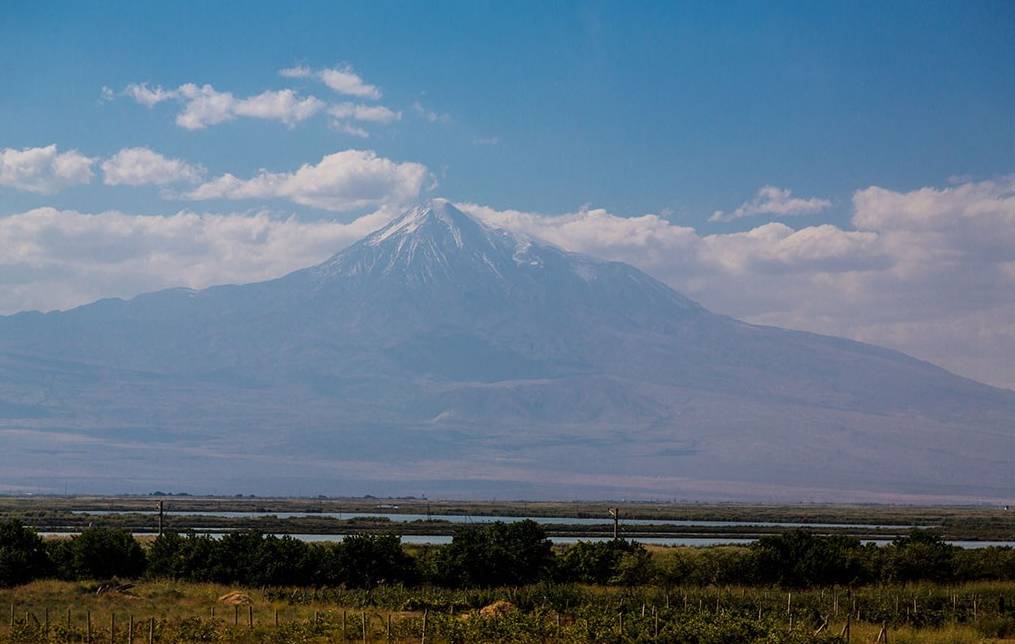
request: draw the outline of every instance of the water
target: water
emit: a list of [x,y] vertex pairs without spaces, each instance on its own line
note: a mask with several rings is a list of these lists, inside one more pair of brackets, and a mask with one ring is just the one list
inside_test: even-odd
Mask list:
[[[646,526],[653,525],[695,527],[774,527],[836,529],[887,529],[902,530],[914,527],[930,527],[905,525],[788,522],[674,520],[662,519],[622,519],[620,524],[630,526]],[[325,517],[343,520],[374,518],[386,519],[394,523],[406,523],[416,521],[426,521],[428,517],[423,514],[362,513],[270,512],[189,511],[166,511],[165,516],[197,516],[227,518],[249,518],[274,517],[281,519],[304,517]],[[433,521],[444,521],[455,524],[483,524],[497,522],[514,522],[529,519],[544,525],[611,525],[613,520],[606,518],[586,518],[495,515],[491,516],[432,514],[429,518]],[[86,510],[73,513],[94,515],[153,514],[145,511],[103,510]]]
[[[704,547],[726,545],[749,545],[753,539],[720,537],[714,538],[658,537],[635,538],[637,542],[647,545]],[[451,543],[452,537],[448,535],[403,535],[400,540],[405,544],[428,545],[441,545]],[[1015,541],[947,541],[947,543],[966,549],[978,549],[992,546],[1015,547]],[[346,534],[291,534],[292,537],[309,543],[336,542],[345,538]],[[549,538],[554,544],[572,544],[579,541],[594,542],[609,541],[610,537],[583,537],[558,536]],[[79,534],[78,532],[39,532],[42,537],[62,536],[67,537]],[[881,546],[888,544],[890,540],[868,540],[863,543],[872,543]],[[202,534],[216,538],[224,536],[225,532],[207,532]],[[134,536],[154,536],[150,533],[134,533]],[[284,536],[281,532],[274,536]]]

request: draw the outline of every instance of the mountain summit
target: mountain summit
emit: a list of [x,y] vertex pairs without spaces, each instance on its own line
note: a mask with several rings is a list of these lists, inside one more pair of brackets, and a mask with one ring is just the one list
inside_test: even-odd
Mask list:
[[4,485],[47,491],[55,482],[37,474],[60,462],[59,478],[80,490],[117,492],[158,488],[273,493],[498,495],[863,500],[1014,498],[1015,394],[972,382],[894,351],[834,338],[751,325],[708,311],[632,266],[569,253],[552,245],[487,226],[443,200],[434,200],[409,211],[321,264],[266,282],[201,290],[175,289],[48,314],[30,313],[0,318],[0,429],[5,435]]

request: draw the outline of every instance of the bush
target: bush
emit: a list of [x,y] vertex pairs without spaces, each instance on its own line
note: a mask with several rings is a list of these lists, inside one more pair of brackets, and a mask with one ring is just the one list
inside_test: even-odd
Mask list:
[[417,576],[415,560],[405,552],[397,535],[353,535],[345,538],[342,543],[328,546],[317,546],[314,558],[320,563],[315,575],[319,583],[327,585],[341,585],[360,588],[371,588],[380,584],[411,583],[416,582]]
[[871,576],[866,568],[862,547],[858,539],[844,536],[819,536],[803,530],[794,530],[783,534],[762,537],[752,545],[758,578],[765,583],[776,583],[784,586],[805,587],[824,585],[864,583]]
[[17,520],[0,520],[0,587],[8,587],[22,584],[49,573],[49,562],[41,537],[33,530],[24,526]]
[[125,530],[110,528],[88,528],[79,535],[67,540],[56,541],[48,550],[58,576],[68,579],[108,579],[113,577],[136,578],[144,574],[147,563],[145,553],[131,534]]
[[884,580],[892,582],[907,582],[923,580],[940,582],[952,580],[955,572],[955,553],[960,549],[944,542],[940,536],[932,532],[924,530],[913,530],[908,536],[896,538],[890,545],[886,546],[882,555],[884,560],[882,574]]
[[610,541],[596,542],[580,541],[566,550],[558,559],[558,576],[565,581],[594,584],[620,583],[626,585],[630,585],[649,582],[652,570],[651,557],[642,545],[632,541],[616,539]]
[[551,542],[547,539],[543,528],[533,521],[527,520],[509,524],[499,522],[483,526],[469,526],[456,529],[452,542],[438,551],[434,564],[435,581],[441,584],[456,587],[508,585],[524,585],[548,577],[554,562]]

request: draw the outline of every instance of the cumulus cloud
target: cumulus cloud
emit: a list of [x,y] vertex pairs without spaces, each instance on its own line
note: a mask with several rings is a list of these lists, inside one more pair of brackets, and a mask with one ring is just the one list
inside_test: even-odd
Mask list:
[[691,228],[675,225],[658,216],[618,217],[600,209],[550,216],[464,204],[460,206],[493,224],[544,238],[564,248],[636,265],[714,310],[750,321],[841,336],[892,347],[989,383],[1015,389],[1015,209],[1015,180],[1008,179],[902,192],[872,186],[853,195],[854,211],[851,228],[823,225],[794,229],[775,221],[742,233],[701,235]]
[[189,164],[181,160],[167,158],[145,147],[124,148],[101,164],[105,185],[163,185],[179,182],[199,182],[204,174],[204,167]]
[[809,198],[794,197],[789,189],[780,188],[771,185],[767,185],[760,188],[753,199],[743,204],[731,212],[715,211],[708,221],[717,222],[724,222],[762,214],[785,216],[812,214],[823,211],[831,206],[831,201],[815,197]]
[[240,283],[272,278],[318,262],[382,225],[392,216],[390,211],[381,210],[348,223],[273,218],[266,213],[203,214],[185,211],[167,216],[132,215],[114,211],[92,214],[49,208],[40,208],[0,219],[0,312],[63,309],[105,297],[127,297],[152,290],[181,286],[199,288],[222,283]]
[[337,93],[359,98],[376,100],[382,97],[381,91],[375,86],[367,83],[347,65],[346,66],[316,70],[301,65],[280,70],[279,74],[284,77],[291,78],[315,78]]
[[153,88],[144,83],[127,85],[123,93],[149,109],[162,102],[173,100],[182,103],[182,108],[176,118],[177,125],[186,129],[195,130],[230,121],[238,117],[244,117],[278,121],[292,127],[324,110],[325,103],[314,96],[301,97],[292,89],[269,90],[248,98],[237,98],[232,93],[219,91],[209,84],[199,86],[192,83],[183,84],[175,89],[167,90],[159,86]]
[[230,174],[223,175],[201,185],[183,196],[188,199],[255,199],[276,198],[287,199],[298,204],[340,212],[409,202],[418,197],[429,175],[425,166],[411,162],[397,163],[368,150],[347,150],[324,156],[318,164],[305,164],[293,172],[273,172],[263,171],[249,179],[240,179]]
[[[629,218],[592,208],[554,215],[459,204],[488,223],[545,239],[567,249],[634,264],[715,311],[750,321],[847,337],[892,347],[986,382],[1015,388],[1015,201],[1015,181],[1006,179],[905,191],[874,187],[855,192],[851,226],[817,225],[795,229],[780,222],[765,223],[745,232],[705,235],[652,213]],[[400,199],[386,196],[393,185],[402,185],[400,166],[368,152],[346,151],[290,173],[264,173],[244,182],[226,174],[204,190],[239,199],[242,195],[281,196],[304,204],[321,200],[337,211],[353,203],[383,203],[380,211],[349,224],[272,219],[266,215],[200,215],[186,212],[167,217],[134,217],[118,213],[92,215],[44,209],[0,219],[0,310],[62,307],[109,295],[130,295],[158,287],[258,280],[314,263],[388,221]],[[422,166],[405,172],[403,197],[415,196],[427,173]],[[350,188],[368,176],[370,187]]]
[[87,157],[75,150],[60,152],[56,144],[43,147],[18,149],[11,148],[0,149],[0,185],[40,194],[51,194],[69,186],[89,183],[93,175],[92,168],[95,159]]

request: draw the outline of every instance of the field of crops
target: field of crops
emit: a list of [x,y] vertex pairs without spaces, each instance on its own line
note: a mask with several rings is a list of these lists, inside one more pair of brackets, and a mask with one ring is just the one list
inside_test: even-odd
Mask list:
[[776,589],[732,587],[648,587],[618,588],[567,584],[461,590],[421,587],[382,586],[368,590],[279,588],[247,589],[211,584],[156,581],[111,588],[88,582],[39,581],[0,592],[0,601],[11,608],[1,642],[386,642],[624,642],[699,642],[703,643],[776,642],[874,642],[884,628],[889,642],[965,642],[998,641],[1015,636],[1015,583],[948,585],[877,586],[854,589],[828,588],[792,592]]

